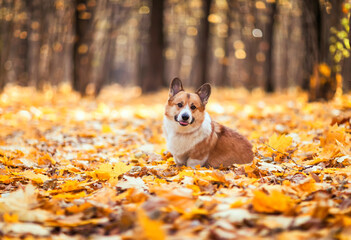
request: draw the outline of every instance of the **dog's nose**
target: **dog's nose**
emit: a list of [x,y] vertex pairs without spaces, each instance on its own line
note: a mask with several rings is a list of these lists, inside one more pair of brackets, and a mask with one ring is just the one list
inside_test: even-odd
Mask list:
[[189,119],[189,115],[186,113],[185,113],[181,115],[183,120],[188,120]]

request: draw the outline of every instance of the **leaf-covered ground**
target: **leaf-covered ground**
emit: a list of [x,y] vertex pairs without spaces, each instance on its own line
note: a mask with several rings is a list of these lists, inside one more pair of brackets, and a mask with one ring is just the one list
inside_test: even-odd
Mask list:
[[114,87],[104,91],[98,99],[80,97],[63,86],[57,94],[48,89],[42,94],[29,89],[9,87],[0,97],[0,238],[5,239],[19,238],[34,239],[257,239],[351,239],[351,160],[350,141],[351,95],[346,95],[329,103],[308,103],[305,93],[292,92],[267,96],[259,91],[249,94],[243,90],[214,90],[207,108],[212,118],[239,131],[250,139],[254,146],[255,161],[248,165],[236,165],[228,169],[217,170],[202,168],[194,170],[184,167],[180,169],[175,166],[172,156],[166,152],[162,129],[163,110],[167,95],[166,91],[154,95],[140,96],[139,89]]

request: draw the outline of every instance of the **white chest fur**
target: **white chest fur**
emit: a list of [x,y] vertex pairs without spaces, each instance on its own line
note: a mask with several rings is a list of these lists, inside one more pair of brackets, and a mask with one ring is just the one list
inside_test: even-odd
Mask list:
[[189,128],[188,132],[185,131],[177,132],[177,129],[182,128],[178,123],[173,120],[169,120],[168,118],[164,117],[164,129],[167,143],[167,147],[168,151],[172,153],[172,155],[177,156],[183,155],[193,148],[197,144],[203,140],[211,135],[212,128],[211,127],[211,120],[209,114],[205,111],[205,118],[201,126],[197,129],[191,129],[191,126],[186,127]]

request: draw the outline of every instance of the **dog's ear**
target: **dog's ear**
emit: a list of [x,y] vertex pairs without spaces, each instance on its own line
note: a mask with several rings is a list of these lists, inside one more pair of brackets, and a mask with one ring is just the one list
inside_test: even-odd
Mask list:
[[198,94],[204,106],[205,105],[206,105],[211,94],[211,85],[208,83],[206,83],[202,85],[196,92],[196,94]]
[[170,86],[169,92],[169,96],[170,98],[172,97],[181,91],[184,91],[182,83],[180,79],[178,78],[174,78],[171,83]]

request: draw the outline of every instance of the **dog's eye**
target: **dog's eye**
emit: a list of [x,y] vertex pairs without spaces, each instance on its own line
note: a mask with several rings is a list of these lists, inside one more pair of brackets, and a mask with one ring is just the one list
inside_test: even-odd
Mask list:
[[195,110],[196,108],[195,104],[194,106],[193,104],[191,107],[192,110]]
[[179,108],[183,107],[183,104],[181,103],[179,103],[177,104]]

